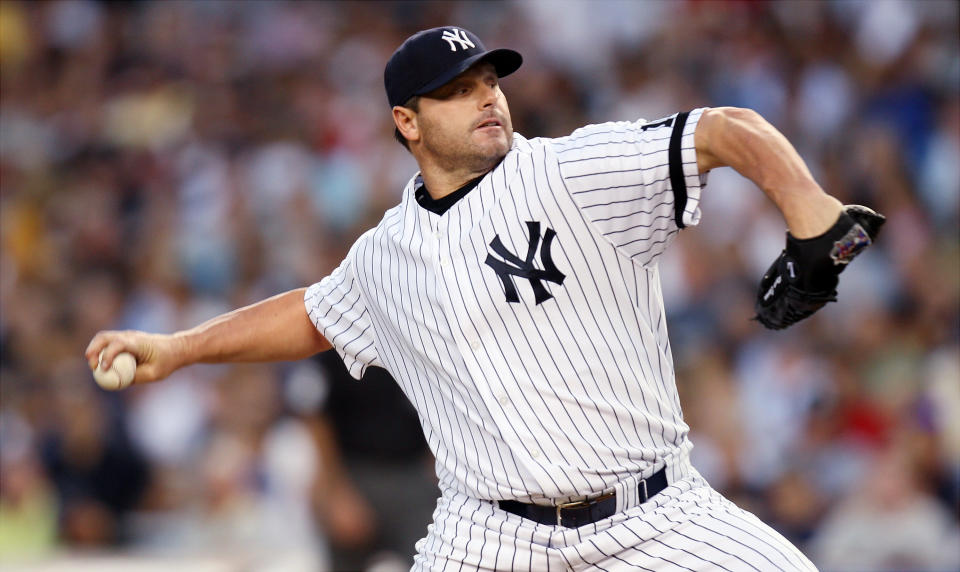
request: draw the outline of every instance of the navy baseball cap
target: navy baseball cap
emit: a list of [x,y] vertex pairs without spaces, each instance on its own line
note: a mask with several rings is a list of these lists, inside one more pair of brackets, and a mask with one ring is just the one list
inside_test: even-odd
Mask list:
[[384,82],[389,103],[391,107],[405,104],[413,96],[427,93],[447,83],[479,61],[487,61],[493,64],[499,77],[503,77],[517,70],[522,63],[522,57],[518,52],[508,49],[487,50],[478,37],[465,29],[453,26],[447,26],[421,31],[408,38],[393,54],[387,63],[384,73]]

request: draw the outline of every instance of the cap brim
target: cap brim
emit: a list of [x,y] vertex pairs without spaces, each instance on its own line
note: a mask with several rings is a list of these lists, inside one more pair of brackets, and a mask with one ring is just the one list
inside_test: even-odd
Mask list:
[[494,65],[498,77],[504,77],[519,69],[523,61],[521,54],[513,50],[502,48],[487,51],[473,56],[462,61],[456,66],[450,69],[416,91],[413,95],[423,95],[444,85],[480,61],[485,61]]

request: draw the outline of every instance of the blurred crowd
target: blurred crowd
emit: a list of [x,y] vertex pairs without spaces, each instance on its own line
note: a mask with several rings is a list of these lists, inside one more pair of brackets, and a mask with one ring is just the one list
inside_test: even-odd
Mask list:
[[[476,32],[489,47],[512,47],[525,55],[522,70],[503,81],[517,131],[527,136],[561,136],[586,123],[664,116],[693,107],[731,105],[755,108],[796,145],[821,185],[844,202],[869,205],[889,217],[879,242],[844,273],[837,302],[791,330],[769,333],[750,320],[756,282],[784,244],[784,222],[760,191],[728,168],[710,173],[700,228],[684,231],[661,262],[679,389],[694,443],[693,462],[716,488],[790,537],[824,570],[955,570],[960,568],[960,242],[960,55],[957,3],[931,0],[737,2],[677,1],[370,2],[2,0],[0,18],[0,564],[95,550],[147,555],[218,554],[245,570],[315,570],[330,567],[340,547],[370,552],[380,570],[406,565],[414,548],[374,548],[372,538],[400,530],[414,539],[424,535],[435,495],[430,457],[409,422],[383,427],[331,404],[349,382],[329,359],[274,365],[194,366],[161,383],[108,394],[94,385],[82,353],[96,330],[133,328],[168,333],[273,294],[320,280],[339,263],[352,241],[396,202],[416,163],[396,141],[382,83],[382,68],[395,47],[418,29],[454,23]],[[427,507],[413,524],[388,524],[362,481],[372,474],[397,485]],[[348,390],[359,401],[380,399],[384,385]],[[402,398],[381,406],[409,416]]]

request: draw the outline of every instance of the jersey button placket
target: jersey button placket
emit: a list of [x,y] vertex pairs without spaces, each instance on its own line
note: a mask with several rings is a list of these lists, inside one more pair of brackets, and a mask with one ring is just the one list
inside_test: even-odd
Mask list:
[[436,257],[435,261],[437,262],[439,267],[446,268],[450,266],[449,254],[445,251],[443,238],[445,234],[445,229],[443,223],[438,221],[434,226],[432,236],[434,240],[434,250]]

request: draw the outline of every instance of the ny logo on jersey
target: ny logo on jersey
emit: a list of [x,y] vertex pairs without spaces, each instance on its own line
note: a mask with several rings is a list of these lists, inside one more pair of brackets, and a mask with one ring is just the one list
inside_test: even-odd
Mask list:
[[[504,260],[498,260],[488,253],[485,263],[496,272],[503,285],[507,302],[519,303],[519,297],[513,276],[529,280],[534,293],[537,306],[553,297],[541,280],[548,280],[561,286],[566,276],[559,271],[552,260],[551,251],[552,242],[556,235],[553,229],[547,228],[541,243],[540,222],[526,221],[530,236],[525,260],[510,252],[502,243],[498,234],[491,242],[489,247]],[[533,262],[538,248],[540,252],[540,259],[543,269],[535,268]]]
[[459,29],[454,28],[450,30],[444,30],[441,37],[443,40],[447,41],[450,47],[451,51],[457,51],[457,48],[454,42],[459,43],[461,49],[466,50],[469,48],[476,48],[475,44],[468,38],[465,32]]

